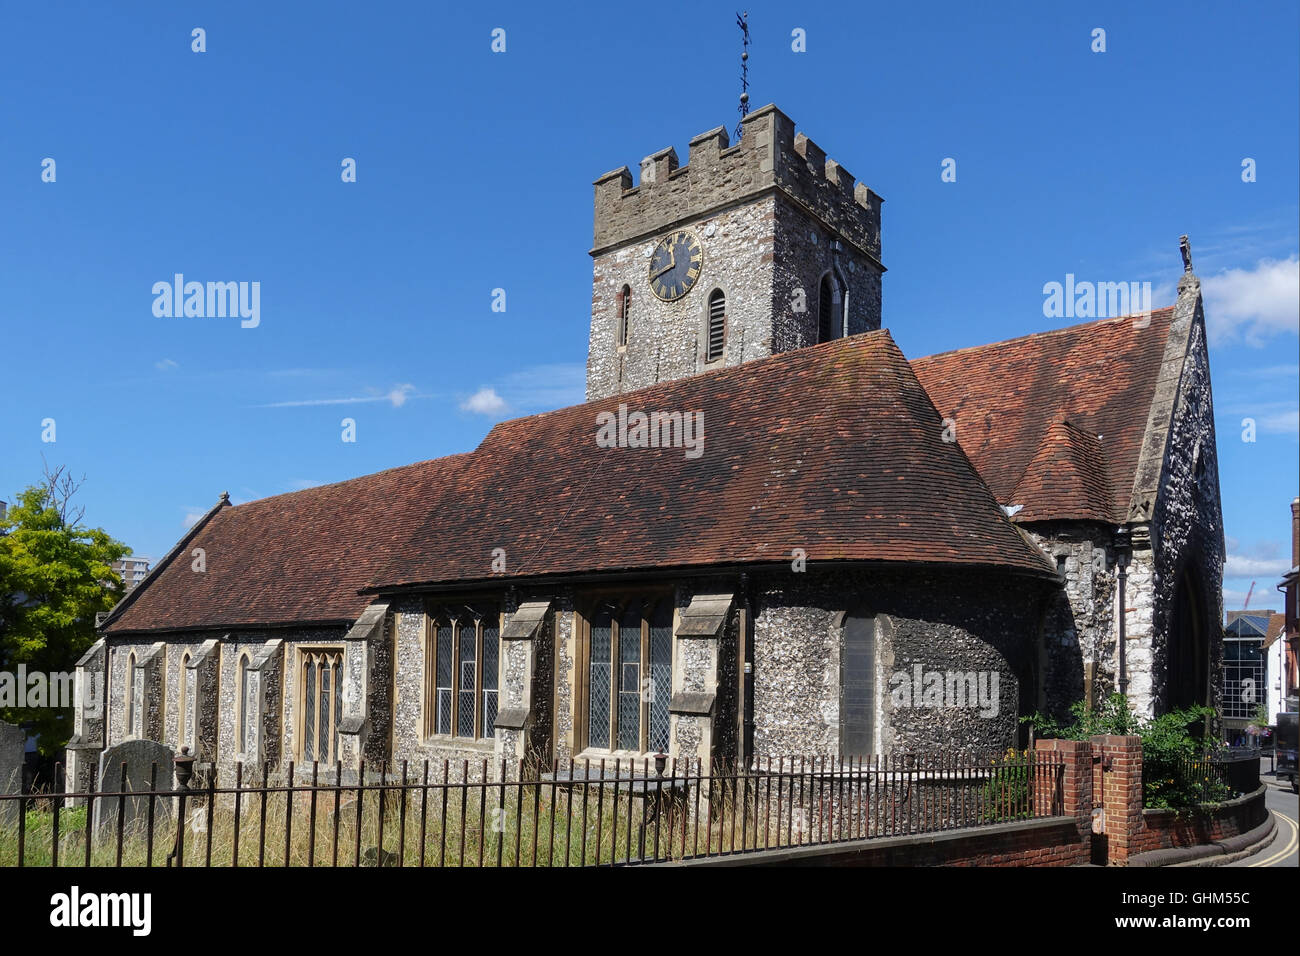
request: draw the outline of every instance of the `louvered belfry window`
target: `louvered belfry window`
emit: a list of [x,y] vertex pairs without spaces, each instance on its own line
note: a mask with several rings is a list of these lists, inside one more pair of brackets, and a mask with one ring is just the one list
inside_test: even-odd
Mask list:
[[706,357],[706,361],[711,362],[721,359],[724,353],[726,329],[726,308],[725,295],[722,290],[715,290],[711,295],[708,302],[708,331]]
[[500,644],[499,616],[494,612],[479,618],[458,615],[453,609],[445,616],[431,608],[425,646],[425,679],[424,734],[426,738],[439,735],[470,739],[489,739],[495,736],[494,726],[498,711]]
[[619,606],[605,601],[590,614],[586,661],[587,748],[637,753],[666,752],[669,746],[673,605],[670,597],[657,599],[635,598]]
[[629,335],[632,292],[630,286],[625,285],[618,297],[618,316],[617,345],[624,348],[628,343]]

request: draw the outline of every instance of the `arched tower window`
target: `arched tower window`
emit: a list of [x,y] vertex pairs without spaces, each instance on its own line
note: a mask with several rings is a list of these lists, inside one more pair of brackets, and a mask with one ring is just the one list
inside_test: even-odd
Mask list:
[[844,331],[843,302],[840,285],[833,273],[827,273],[820,281],[818,303],[818,342],[820,343],[841,337]]
[[629,285],[624,285],[617,298],[617,305],[618,319],[616,337],[616,343],[618,347],[623,348],[627,346],[629,337],[632,291]]
[[708,328],[706,354],[706,362],[713,362],[722,358],[724,353],[726,332],[726,310],[725,293],[719,288],[711,294],[708,301]]

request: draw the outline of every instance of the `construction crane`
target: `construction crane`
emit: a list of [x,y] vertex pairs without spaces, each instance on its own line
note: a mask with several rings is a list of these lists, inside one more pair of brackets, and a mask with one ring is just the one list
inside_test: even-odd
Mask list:
[[1243,606],[1243,612],[1248,609],[1250,601],[1256,581],[1252,580]]

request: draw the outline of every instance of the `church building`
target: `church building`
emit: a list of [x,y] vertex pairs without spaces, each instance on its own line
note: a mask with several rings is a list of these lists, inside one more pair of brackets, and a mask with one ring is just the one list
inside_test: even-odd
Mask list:
[[747,114],[737,144],[720,127],[694,137],[684,165],[671,147],[596,178],[591,319],[585,404],[496,424],[475,450],[236,506],[224,495],[107,617],[77,670],[82,681],[102,676],[108,693],[86,696],[69,749],[69,782],[85,790],[101,750],[134,737],[187,747],[226,779],[234,767],[393,762],[640,759],[657,754],[733,765],[771,756],[838,756],[945,750],[990,752],[1025,743],[1020,717],[1125,690],[1141,714],[1217,701],[1224,546],[1204,314],[1188,248],[1174,306],[925,357],[906,358],[882,324],[881,199],[770,105]]

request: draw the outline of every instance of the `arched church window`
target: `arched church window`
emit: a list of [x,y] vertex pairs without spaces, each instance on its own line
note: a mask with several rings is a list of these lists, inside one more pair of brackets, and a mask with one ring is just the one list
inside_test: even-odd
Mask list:
[[139,717],[136,696],[140,678],[135,653],[131,652],[128,657],[126,668],[127,681],[126,694],[127,709],[126,718],[126,737],[138,736],[137,723]]
[[249,681],[248,672],[249,658],[247,654],[242,654],[239,659],[237,684],[239,691],[239,701],[237,707],[237,753],[244,753],[246,748],[248,688]]
[[632,292],[629,285],[624,285],[618,296],[618,319],[616,341],[617,346],[622,348],[627,346],[629,337]]
[[179,701],[178,712],[178,748],[186,746],[188,742],[186,734],[186,725],[188,704],[187,675],[191,656],[187,651],[181,657],[178,675],[178,697]]
[[343,652],[337,648],[320,648],[302,651],[300,672],[302,708],[299,756],[303,762],[337,763],[339,757],[339,726],[341,717]]
[[723,357],[725,345],[726,327],[726,310],[725,293],[719,288],[711,294],[708,301],[708,329],[706,355],[706,362],[717,361]]

